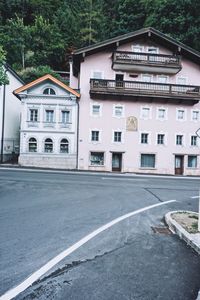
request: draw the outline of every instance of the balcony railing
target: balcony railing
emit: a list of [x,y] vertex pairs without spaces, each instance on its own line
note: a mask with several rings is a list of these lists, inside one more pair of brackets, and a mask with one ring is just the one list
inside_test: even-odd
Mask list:
[[170,98],[174,99],[175,98],[193,100],[200,101],[200,86],[182,85],[173,84],[157,83],[152,82],[130,81],[120,81],[110,80],[94,79],[90,79],[90,94],[93,95],[97,94],[106,95],[113,95],[136,96],[147,96],[151,97]]
[[145,66],[147,71],[148,71],[150,67],[152,71],[155,67],[155,72],[159,72],[159,68],[161,72],[167,71],[165,72],[170,73],[177,73],[181,68],[181,60],[180,56],[176,55],[171,55],[148,53],[121,51],[117,51],[113,53],[113,69],[130,70],[139,70],[143,68],[145,72]]

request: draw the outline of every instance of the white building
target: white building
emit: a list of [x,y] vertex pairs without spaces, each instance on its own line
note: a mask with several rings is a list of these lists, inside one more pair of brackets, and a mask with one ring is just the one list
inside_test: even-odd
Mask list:
[[15,156],[19,151],[19,136],[20,116],[21,102],[13,94],[13,90],[17,88],[21,84],[23,84],[23,81],[21,79],[9,65],[5,65],[5,71],[8,76],[9,84],[0,86],[0,161],[3,162],[7,161],[15,157]]
[[77,167],[77,134],[78,130],[77,126],[78,110],[78,100],[80,94],[49,74],[42,77],[34,81],[15,90],[14,93],[17,97],[21,99],[22,109],[20,135],[20,149],[19,164],[23,166],[31,166],[56,168],[73,169]]

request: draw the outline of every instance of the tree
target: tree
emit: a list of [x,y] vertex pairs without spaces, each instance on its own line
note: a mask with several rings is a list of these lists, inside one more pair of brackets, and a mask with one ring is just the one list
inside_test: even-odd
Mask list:
[[9,82],[8,77],[5,71],[5,67],[4,66],[6,57],[5,52],[1,46],[0,47],[0,85],[8,84]]
[[49,74],[53,76],[62,81],[62,80],[61,76],[54,72],[50,67],[51,66],[40,66],[38,67],[29,67],[19,72],[18,73],[25,83],[28,83],[47,74]]

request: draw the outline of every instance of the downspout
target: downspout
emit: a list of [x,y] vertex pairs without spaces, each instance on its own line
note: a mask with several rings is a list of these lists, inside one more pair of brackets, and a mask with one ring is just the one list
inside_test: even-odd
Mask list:
[[[6,84],[4,84],[3,87],[3,105],[2,109],[3,107],[2,112],[2,127],[1,142],[1,152],[0,150],[1,155],[0,162],[3,163],[3,153],[4,139],[4,135],[5,119],[5,102],[6,88]],[[5,71],[5,75],[8,70],[7,68]]]
[[79,105],[79,101],[78,99],[76,100],[77,104],[77,144],[76,159],[76,169],[80,168],[79,167],[78,161],[79,155],[79,112],[80,108]]

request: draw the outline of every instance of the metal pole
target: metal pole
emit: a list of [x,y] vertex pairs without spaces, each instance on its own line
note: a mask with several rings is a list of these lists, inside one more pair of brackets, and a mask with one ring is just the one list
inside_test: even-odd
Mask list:
[[3,155],[4,139],[4,135],[5,119],[5,100],[6,90],[6,86],[4,83],[3,88],[4,86],[3,91],[3,102],[2,117],[2,127],[1,142],[1,157],[0,162],[3,163]]

